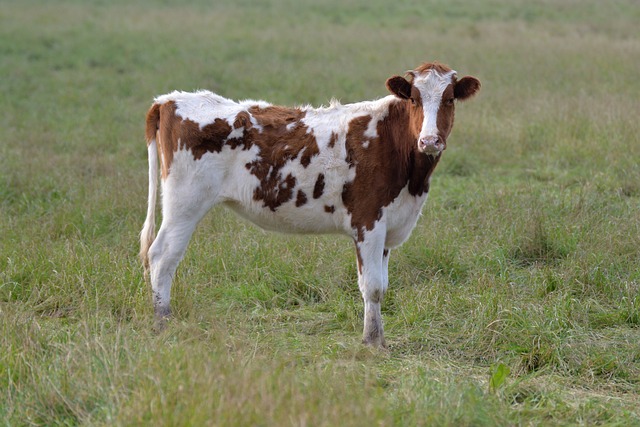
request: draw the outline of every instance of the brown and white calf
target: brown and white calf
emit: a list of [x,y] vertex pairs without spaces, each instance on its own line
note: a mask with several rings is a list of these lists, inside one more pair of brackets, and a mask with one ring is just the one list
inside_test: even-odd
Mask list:
[[[141,235],[141,259],[150,276],[156,317],[162,319],[170,314],[170,289],[173,276],[197,224],[214,205],[222,204],[264,229],[295,233],[338,233],[350,236],[356,245],[358,284],[364,300],[364,343],[385,346],[381,313],[381,302],[388,285],[388,262],[390,250],[406,241],[415,225],[427,196],[431,175],[445,149],[454,121],[455,100],[466,100],[480,89],[480,82],[474,77],[457,78],[456,72],[439,63],[425,63],[403,76],[393,76],[385,83],[392,95],[377,100],[344,105],[334,102],[329,107],[317,108],[308,107],[288,108],[257,101],[236,102],[206,91],[193,93],[175,92],[158,97],[147,114],[146,129],[149,165],[148,212]],[[162,224],[155,239],[155,212],[159,151],[162,186]]]

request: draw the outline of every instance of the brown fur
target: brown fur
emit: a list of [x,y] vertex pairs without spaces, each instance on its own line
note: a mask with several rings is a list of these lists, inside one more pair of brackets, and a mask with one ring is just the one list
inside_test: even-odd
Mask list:
[[[174,153],[179,149],[189,149],[196,160],[201,158],[206,152],[220,152],[232,130],[231,126],[224,119],[217,119],[212,123],[200,129],[199,124],[187,119],[181,120],[175,115],[176,105],[171,101],[159,106],[155,105],[150,109],[150,115],[158,109],[160,118],[159,131],[160,138],[159,147],[162,165],[162,175],[163,179],[167,178],[173,159]],[[151,126],[148,121],[147,138],[151,130]],[[181,142],[178,148],[178,141]]]
[[176,106],[174,102],[168,102],[159,106],[160,120],[158,133],[159,137],[158,144],[158,151],[160,156],[161,166],[161,175],[163,179],[167,179],[172,162],[174,153],[177,149],[177,138],[174,138],[174,131],[177,122],[175,115]]
[[362,274],[363,270],[363,261],[360,249],[358,242],[355,242],[356,250],[357,267],[358,269],[359,274]]
[[454,95],[456,99],[461,100],[465,100],[473,96],[478,92],[481,87],[480,81],[474,77],[466,76],[461,79],[457,81],[454,89]]
[[328,146],[329,148],[333,148],[335,145],[338,139],[338,134],[334,132],[332,132]]
[[324,181],[324,174],[319,174],[315,184],[314,186],[313,195],[313,199],[317,199],[321,197],[324,191],[325,184]]
[[248,112],[242,111],[241,112],[237,114],[234,122],[233,127],[235,129],[244,128],[248,130],[251,129],[252,125],[251,121],[251,117]]
[[248,109],[249,113],[256,119],[261,126],[273,129],[274,130],[278,129],[283,130],[288,124],[300,121],[306,114],[301,110],[296,108],[290,108],[279,106],[271,106],[265,107],[253,106]]
[[426,62],[417,67],[414,71],[415,73],[420,74],[424,73],[428,71],[433,70],[440,74],[445,74],[453,70],[446,65],[435,61],[433,62]]
[[300,207],[307,203],[307,197],[305,193],[301,190],[298,190],[295,206],[298,207]]
[[220,152],[233,128],[224,119],[216,118],[213,123],[207,125],[200,129],[198,124],[190,120],[183,120],[180,129],[180,150],[185,148],[192,151],[194,159],[199,160],[206,152]]
[[[281,173],[281,168],[289,161],[299,158],[302,166],[306,168],[311,162],[313,157],[320,153],[314,134],[300,121],[306,113],[298,109],[290,109],[282,107],[269,107],[265,108],[251,107],[249,111],[263,129],[260,133],[254,128],[250,129],[245,139],[245,144],[257,145],[260,149],[258,159],[246,165],[247,169],[260,180],[260,186],[254,190],[254,199],[263,201],[265,206],[274,211],[281,205],[294,197],[293,190],[296,184],[296,178],[289,173],[285,178]],[[301,205],[306,202],[306,194],[303,199],[299,193],[295,202]],[[293,128],[287,129],[289,124],[293,124]]]
[[160,104],[153,104],[147,113],[146,118],[146,126],[145,133],[147,144],[148,146],[152,140],[156,139],[159,125],[160,117]]
[[404,78],[399,76],[393,76],[386,81],[386,86],[389,91],[397,96],[402,99],[409,99],[411,95],[412,87],[411,83]]
[[443,92],[442,99],[438,110],[437,119],[438,136],[445,145],[448,137],[453,127],[455,117],[454,92],[454,84],[449,84]]

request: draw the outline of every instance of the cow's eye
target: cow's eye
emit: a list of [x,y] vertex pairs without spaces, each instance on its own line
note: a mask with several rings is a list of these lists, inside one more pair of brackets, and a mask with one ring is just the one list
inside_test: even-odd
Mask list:
[[453,97],[446,100],[447,105],[453,105],[454,103],[454,99]]
[[415,107],[416,103],[416,100],[412,97],[411,96],[410,100],[413,106],[414,105]]

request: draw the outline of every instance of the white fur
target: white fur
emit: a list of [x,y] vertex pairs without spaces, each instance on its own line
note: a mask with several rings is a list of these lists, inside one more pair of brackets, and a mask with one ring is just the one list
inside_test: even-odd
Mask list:
[[141,247],[141,256],[146,263],[146,254],[148,253],[150,246],[155,238],[155,212],[157,200],[158,174],[157,149],[157,141],[154,139],[149,142],[148,149],[148,164],[149,168],[148,173],[149,178],[148,193],[148,201],[147,214],[140,237]]
[[452,77],[457,73],[453,71],[443,74],[438,73],[434,70],[432,70],[424,75],[419,75],[414,79],[413,83],[420,91],[424,114],[424,119],[419,139],[422,139],[433,136],[438,136],[437,119],[438,110],[442,99],[442,95],[447,86],[451,83]]

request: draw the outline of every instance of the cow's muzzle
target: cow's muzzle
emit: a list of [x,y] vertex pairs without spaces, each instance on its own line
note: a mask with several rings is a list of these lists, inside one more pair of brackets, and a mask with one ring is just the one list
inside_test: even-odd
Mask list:
[[429,137],[420,138],[418,142],[418,148],[420,152],[427,154],[435,155],[439,154],[446,149],[446,143],[440,137],[436,136],[427,136]]

